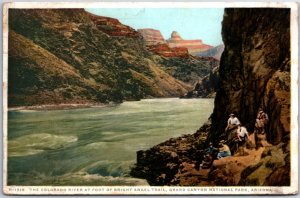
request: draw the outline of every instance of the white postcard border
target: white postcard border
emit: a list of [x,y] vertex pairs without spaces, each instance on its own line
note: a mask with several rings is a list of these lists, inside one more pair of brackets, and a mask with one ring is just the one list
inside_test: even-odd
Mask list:
[[[100,195],[161,195],[165,194],[174,195],[199,195],[210,194],[221,195],[238,194],[243,195],[290,194],[294,194],[298,193],[298,68],[298,5],[294,2],[212,2],[100,2],[88,2],[84,3],[72,2],[15,2],[11,3],[5,3],[3,7],[3,98],[3,193],[11,195]],[[236,7],[253,8],[267,7],[280,8],[291,8],[291,82],[292,86],[291,95],[291,180],[291,186],[287,187],[244,187],[240,186],[232,187],[172,187],[164,186],[160,187],[154,186],[80,186],[7,186],[7,106],[8,48],[8,8],[15,8],[29,9],[40,8],[95,8],[93,7],[110,8],[141,8],[145,7],[158,8],[216,8]]]

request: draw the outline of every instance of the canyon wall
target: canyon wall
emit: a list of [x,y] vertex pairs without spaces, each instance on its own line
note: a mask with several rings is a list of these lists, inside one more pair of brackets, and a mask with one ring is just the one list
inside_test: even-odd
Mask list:
[[249,131],[253,131],[256,117],[259,108],[262,108],[269,116],[270,122],[267,132],[267,136],[269,141],[276,144],[282,141],[285,136],[289,135],[290,131],[290,28],[290,13],[289,9],[273,9],[225,9],[224,17],[222,25],[222,35],[225,47],[221,60],[219,71],[220,75],[220,86],[215,99],[215,106],[212,118],[212,125],[211,136],[213,140],[224,131],[228,115],[232,112],[236,112],[239,119],[246,126]]

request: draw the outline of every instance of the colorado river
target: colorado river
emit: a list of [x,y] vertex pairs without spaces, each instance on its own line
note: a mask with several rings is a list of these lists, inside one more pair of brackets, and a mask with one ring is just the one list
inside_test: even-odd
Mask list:
[[106,107],[64,110],[40,111],[8,111],[8,185],[147,185],[146,181],[129,177],[130,168],[136,161],[136,151],[147,149],[170,138],[179,136],[183,134],[193,133],[207,120],[213,109],[213,99],[147,99],[139,101],[126,102],[112,107]]

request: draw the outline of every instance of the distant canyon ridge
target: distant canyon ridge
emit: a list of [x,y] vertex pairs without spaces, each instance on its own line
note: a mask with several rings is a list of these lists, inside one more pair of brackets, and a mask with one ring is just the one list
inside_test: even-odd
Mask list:
[[203,82],[219,65],[219,58],[207,57],[198,54],[204,53],[215,48],[205,44],[200,40],[185,40],[180,37],[179,33],[173,32],[170,39],[165,40],[158,30],[146,29],[136,30],[121,23],[116,19],[92,14],[82,9],[9,9],[8,91],[8,107],[50,104],[83,103],[95,103],[120,102],[124,100],[138,100],[143,98],[164,97],[177,97],[182,96],[194,89],[196,83]]
[[147,46],[150,50],[155,52],[163,56],[168,57],[177,56],[181,57],[185,57],[190,54],[196,56],[213,57],[218,60],[220,60],[220,57],[223,50],[221,49],[218,51],[211,50],[216,48],[206,44],[204,44],[202,40],[184,40],[177,31],[173,31],[170,38],[166,40],[164,38],[159,30],[148,28],[144,29],[137,29],[141,34],[145,40]]

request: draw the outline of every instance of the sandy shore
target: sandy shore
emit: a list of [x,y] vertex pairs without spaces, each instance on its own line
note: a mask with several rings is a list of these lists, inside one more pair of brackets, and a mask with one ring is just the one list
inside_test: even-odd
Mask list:
[[10,111],[27,110],[60,110],[71,109],[88,108],[96,107],[97,108],[114,106],[118,104],[114,103],[104,104],[102,103],[87,103],[83,104],[54,104],[40,105],[28,106],[12,107],[7,109]]

